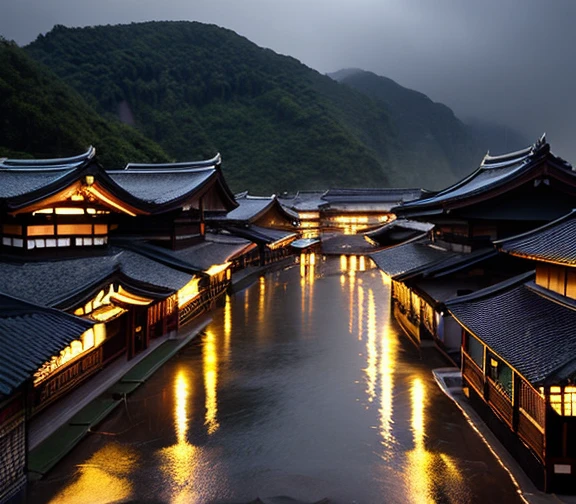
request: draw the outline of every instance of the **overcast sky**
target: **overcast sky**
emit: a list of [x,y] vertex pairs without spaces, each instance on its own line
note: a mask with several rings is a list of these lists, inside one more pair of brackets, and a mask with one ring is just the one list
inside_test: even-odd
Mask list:
[[77,26],[124,23],[153,20],[193,20],[216,24],[233,30],[260,45],[294,57],[323,74],[349,67],[359,67],[393,79],[450,106],[461,119],[472,116],[509,125],[520,130],[532,140],[546,131],[553,151],[576,164],[576,146],[573,141],[576,119],[575,79],[576,75],[576,0],[167,0],[0,0],[0,34],[24,46],[56,25]]

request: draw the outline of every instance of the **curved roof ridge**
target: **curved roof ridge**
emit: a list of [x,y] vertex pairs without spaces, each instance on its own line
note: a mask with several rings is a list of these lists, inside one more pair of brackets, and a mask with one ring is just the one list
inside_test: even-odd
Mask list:
[[77,165],[81,164],[95,156],[96,151],[95,147],[91,145],[86,152],[76,156],[62,158],[42,159],[3,159],[1,164],[3,168],[10,168],[12,167],[26,169],[36,169],[60,167],[60,168],[72,165]]
[[502,154],[493,156],[488,151],[484,157],[481,165],[492,164],[496,164],[503,161],[510,161],[519,160],[519,158],[524,158],[533,153],[534,145],[530,145],[530,146],[520,150]]
[[206,168],[213,168],[222,162],[220,153],[217,153],[213,158],[205,160],[168,163],[128,163],[123,170],[116,170],[119,171],[142,171],[157,170],[168,171],[172,170],[185,171]]
[[546,230],[554,227],[559,224],[563,223],[564,221],[568,220],[576,215],[576,208],[569,212],[569,213],[558,218],[541,226],[531,230],[509,237],[498,240],[494,240],[493,244],[499,247],[502,251],[507,252],[505,248],[506,244],[510,244],[518,240],[528,238],[536,235]]
[[475,301],[481,299],[492,296],[501,292],[504,292],[527,282],[534,278],[535,273],[533,270],[518,275],[509,279],[491,286],[473,292],[469,294],[456,297],[446,301],[446,305],[450,310],[450,305],[454,305],[471,301]]

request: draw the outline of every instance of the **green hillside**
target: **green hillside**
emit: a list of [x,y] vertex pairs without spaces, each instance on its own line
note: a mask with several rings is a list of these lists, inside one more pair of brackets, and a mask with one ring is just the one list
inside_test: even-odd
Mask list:
[[355,69],[345,69],[330,75],[335,79],[384,103],[397,128],[399,141],[413,153],[412,163],[416,166],[424,166],[428,163],[431,169],[435,170],[437,165],[448,165],[459,177],[469,173],[474,164],[479,162],[484,152],[478,143],[474,133],[455,116],[451,109],[444,105],[433,101],[422,93],[403,87],[391,79],[377,75],[371,72]]
[[101,162],[108,167],[121,167],[129,160],[162,161],[169,159],[165,152],[157,145],[132,128],[127,127],[117,122],[105,120],[82,99],[77,93],[49,71],[30,58],[25,52],[13,43],[0,39],[0,125],[0,156],[19,157],[57,157],[75,155],[85,151],[89,145],[95,145]]
[[[216,150],[223,154],[225,174],[233,189],[260,192],[347,186],[423,186],[439,189],[460,176],[445,152],[415,152],[413,143],[406,141],[404,132],[389,115],[386,105],[318,73],[293,59],[262,48],[229,30],[193,22],[151,22],[138,24],[71,29],[59,26],[27,47],[29,54],[46,64],[84,97],[97,111],[110,118],[121,118],[158,143],[176,160],[186,160],[212,156]],[[465,151],[467,144],[454,138],[454,146]],[[479,159],[471,155],[465,172]]]

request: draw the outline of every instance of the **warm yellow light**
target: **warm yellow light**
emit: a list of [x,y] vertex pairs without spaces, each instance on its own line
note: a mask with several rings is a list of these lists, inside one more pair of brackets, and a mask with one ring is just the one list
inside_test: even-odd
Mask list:
[[92,175],[86,175],[85,177],[85,181],[86,185],[91,186],[94,182],[94,176]]
[[84,214],[84,210],[83,208],[71,207],[63,207],[61,208],[55,208],[55,213],[58,215],[82,215]]
[[174,384],[174,396],[175,400],[174,419],[177,442],[179,444],[187,443],[187,436],[189,420],[188,417],[188,403],[190,382],[184,371],[180,370],[176,376]]
[[84,200],[84,196],[82,194],[78,193],[77,194],[73,194],[70,199],[73,201],[82,201]]
[[393,404],[394,384],[393,380],[395,367],[396,355],[396,341],[388,321],[383,327],[381,339],[379,367],[380,387],[381,392],[379,413],[380,423],[379,431],[385,448],[384,453],[388,456],[391,452],[389,448],[394,441],[392,433],[393,415]]
[[375,395],[377,376],[377,352],[376,329],[376,309],[373,290],[371,288],[368,292],[367,334],[366,348],[367,362],[367,366],[365,370],[367,382],[367,388],[366,390],[369,402],[373,402]]
[[94,320],[100,322],[105,322],[113,319],[128,311],[121,307],[114,305],[105,305],[92,311],[91,311],[88,317]]
[[96,502],[120,502],[129,501],[133,494],[133,489],[130,476],[134,468],[139,465],[138,453],[131,448],[111,441],[105,445],[82,464],[78,465],[73,482],[63,488],[50,500],[50,504],[92,504]]
[[349,271],[353,271],[355,272],[358,270],[357,265],[357,257],[355,256],[350,256],[349,261]]
[[214,276],[226,270],[231,264],[230,262],[227,262],[223,264],[212,265],[208,270],[205,271],[206,275],[207,274],[210,276]]
[[203,354],[203,368],[205,391],[205,407],[206,411],[204,424],[207,426],[207,433],[210,435],[217,431],[219,427],[219,423],[217,417],[218,411],[217,396],[218,374],[218,356],[216,347],[215,336],[213,332],[208,330],[205,335]]
[[358,285],[358,331],[358,339],[359,341],[363,339],[364,331],[364,319],[363,315],[364,307],[364,288],[360,285]]
[[347,256],[345,255],[341,255],[340,258],[340,270],[343,272],[347,271]]
[[199,295],[199,278],[193,277],[189,282],[178,291],[178,304],[179,308],[181,308],[189,303],[193,299]]
[[152,303],[154,300],[133,294],[127,291],[120,286],[117,292],[111,295],[111,299],[120,301],[127,304],[140,305],[144,306]]
[[225,347],[225,351],[227,355],[230,348],[230,342],[232,330],[232,317],[231,298],[227,293],[225,300],[224,313],[224,325]]
[[298,215],[300,220],[310,220],[319,219],[320,215],[319,216],[319,212],[299,212]]
[[112,207],[118,210],[131,216],[136,216],[136,214],[120,204],[114,201],[107,196],[103,193],[95,186],[90,185],[86,190],[91,193],[99,199],[103,201]]

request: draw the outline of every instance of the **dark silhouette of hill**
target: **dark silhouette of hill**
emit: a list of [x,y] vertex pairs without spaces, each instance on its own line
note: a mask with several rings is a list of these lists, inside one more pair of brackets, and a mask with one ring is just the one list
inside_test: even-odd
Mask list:
[[134,129],[115,121],[106,120],[85,102],[81,96],[49,70],[35,61],[14,43],[0,39],[0,128],[0,157],[60,157],[74,155],[84,152],[89,145],[95,145],[100,161],[107,166],[120,168],[128,161],[140,160],[144,162],[166,161],[170,159],[159,146]]
[[[123,120],[156,142],[176,161],[212,156],[216,150],[222,152],[226,177],[234,189],[250,188],[254,192],[274,192],[308,188],[376,186],[421,186],[438,189],[454,181],[478,163],[478,153],[462,125],[447,107],[430,102],[430,123],[416,120],[412,111],[428,99],[419,93],[391,105],[318,73],[294,59],[260,47],[229,30],[195,22],[151,22],[137,24],[83,28],[57,27],[25,48],[30,55],[48,66],[78,92],[106,118]],[[409,118],[402,118],[402,108]]]

